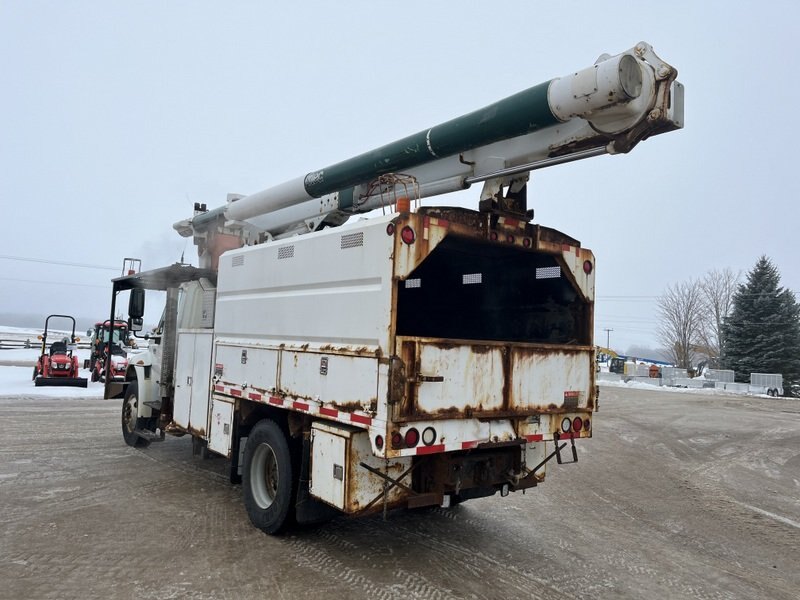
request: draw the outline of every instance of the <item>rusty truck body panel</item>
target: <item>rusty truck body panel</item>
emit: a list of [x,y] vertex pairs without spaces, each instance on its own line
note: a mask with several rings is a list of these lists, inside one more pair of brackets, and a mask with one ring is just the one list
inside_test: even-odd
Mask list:
[[[516,478],[512,488],[536,484],[544,478],[544,464],[533,475],[527,457],[542,459],[558,440],[591,436],[591,419],[597,391],[593,365],[594,258],[576,240],[550,229],[519,222],[495,222],[473,211],[455,208],[399,214],[308,235],[230,251],[221,256],[216,301],[210,402],[231,405],[230,420],[243,403],[257,403],[301,413],[316,423],[327,422],[327,429],[312,436],[310,493],[328,503],[332,497],[314,463],[331,460],[317,453],[315,447],[370,448],[373,456],[411,468],[422,457],[468,451],[475,457],[491,451]],[[212,450],[229,456],[237,449],[230,436],[212,436],[215,426],[234,431],[233,423],[211,417]],[[397,484],[384,500],[393,504],[420,500]],[[369,470],[344,460],[343,469],[348,473],[380,483]],[[425,502],[438,503],[454,491],[440,485]],[[357,513],[368,503],[345,501],[336,508]],[[496,468],[489,489],[511,479]],[[563,427],[563,417],[583,424],[579,431]],[[342,441],[332,438],[338,425]],[[331,480],[331,485],[345,485],[345,480]]]

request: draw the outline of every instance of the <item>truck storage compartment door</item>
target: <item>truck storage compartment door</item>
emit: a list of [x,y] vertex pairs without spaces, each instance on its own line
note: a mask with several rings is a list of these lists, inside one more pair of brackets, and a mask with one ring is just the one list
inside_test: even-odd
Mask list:
[[410,377],[411,391],[415,398],[412,413],[434,416],[458,416],[465,412],[488,412],[501,410],[503,399],[505,347],[484,344],[460,344],[428,341],[410,344],[415,351],[414,368]]
[[234,408],[233,403],[218,399],[212,399],[212,405],[211,416],[209,424],[209,439],[208,448],[224,456],[229,457],[231,446],[231,438],[233,423],[233,416]]
[[365,410],[376,410],[377,404],[379,363],[375,348],[339,348],[327,347],[328,352],[307,350],[287,349],[282,350],[278,388],[280,393],[295,399],[313,399],[335,407],[342,411]]
[[[361,463],[385,474],[390,478],[397,479],[411,467],[412,457],[397,458],[388,460],[374,456],[367,431],[345,425],[318,421],[313,423],[311,433],[311,466],[309,491],[312,496],[350,514],[364,509],[383,495],[386,481],[363,467]],[[388,491],[387,501],[391,504],[401,500],[408,494],[400,487],[394,487]],[[406,478],[402,483],[409,484],[411,478]]]
[[511,360],[511,371],[509,406],[511,410],[544,412],[562,408],[569,410],[586,408],[592,397],[594,369],[593,348],[568,346],[552,347],[520,346],[510,346]]
[[398,338],[406,371],[405,399],[399,417],[409,419],[454,418],[491,418],[588,407],[593,393],[593,348],[585,346],[491,343],[468,341]]
[[173,419],[176,424],[203,437],[207,436],[208,414],[208,404],[210,396],[210,369],[212,346],[212,330],[178,330],[177,357],[175,375],[175,387]]

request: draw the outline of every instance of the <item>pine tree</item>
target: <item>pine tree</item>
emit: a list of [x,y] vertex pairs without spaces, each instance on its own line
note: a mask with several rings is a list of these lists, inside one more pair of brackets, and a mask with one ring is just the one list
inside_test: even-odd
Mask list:
[[785,395],[800,395],[800,305],[791,291],[781,287],[779,271],[766,256],[762,256],[747,275],[746,282],[739,286],[733,297],[733,308],[723,325],[724,343],[723,362],[726,368],[734,370],[737,381],[749,381],[750,372],[783,374],[783,386]]

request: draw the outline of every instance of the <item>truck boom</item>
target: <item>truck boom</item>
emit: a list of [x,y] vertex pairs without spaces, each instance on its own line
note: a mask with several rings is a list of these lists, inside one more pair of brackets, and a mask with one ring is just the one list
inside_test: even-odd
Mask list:
[[[241,231],[243,240],[311,231],[323,224],[342,224],[349,216],[396,203],[398,197],[413,195],[415,199],[467,189],[474,183],[491,180],[506,184],[524,177],[530,170],[608,153],[628,153],[640,140],[683,127],[683,86],[676,81],[677,71],[656,56],[651,46],[642,41],[630,50],[614,56],[601,55],[594,65],[564,77],[541,83],[483,108],[325,168],[318,169],[284,183],[247,196],[231,195],[228,204],[174,224],[174,228],[183,236],[194,236],[203,257],[209,244],[206,232]],[[397,174],[402,174],[413,186],[398,184]]]

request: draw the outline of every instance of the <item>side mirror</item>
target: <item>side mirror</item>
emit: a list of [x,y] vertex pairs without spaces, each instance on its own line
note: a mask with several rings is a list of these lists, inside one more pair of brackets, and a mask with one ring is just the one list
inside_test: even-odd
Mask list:
[[135,288],[130,291],[129,305],[128,308],[128,314],[131,320],[137,320],[141,321],[145,311],[145,290],[141,288]]
[[128,311],[129,318],[128,321],[128,329],[132,332],[137,332],[143,330],[143,318],[145,310],[145,290],[142,288],[133,288],[130,292]]

